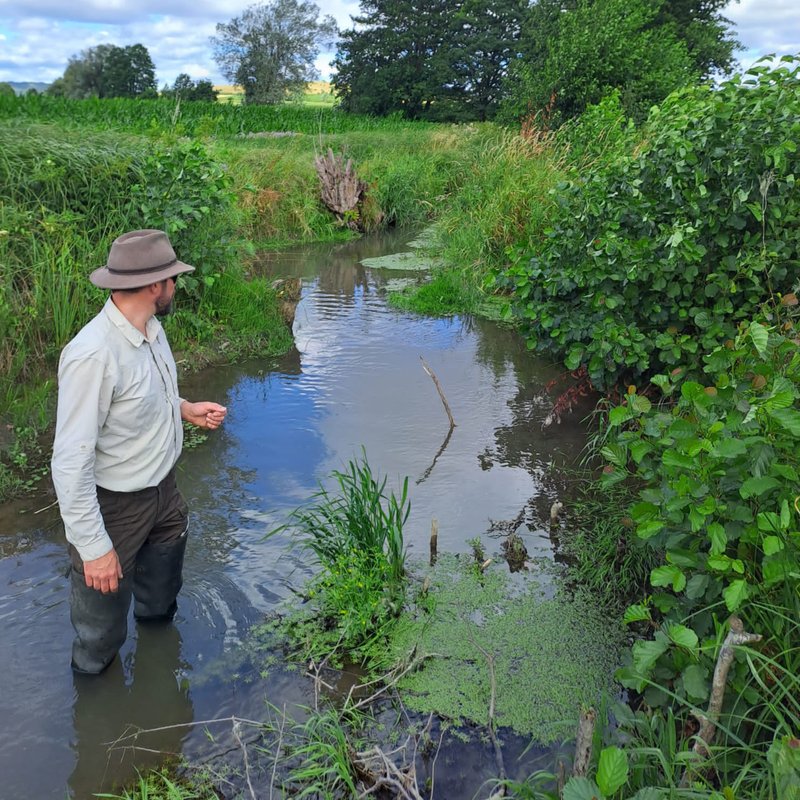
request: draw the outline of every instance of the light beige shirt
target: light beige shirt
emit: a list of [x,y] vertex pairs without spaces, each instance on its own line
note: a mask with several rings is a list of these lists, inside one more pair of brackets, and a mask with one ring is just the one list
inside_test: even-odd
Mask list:
[[115,491],[130,492],[157,485],[175,464],[181,452],[183,437],[175,363],[161,324],[154,316],[146,324],[146,337],[130,323],[109,298],[101,312],[83,328],[64,349],[60,357],[57,419],[52,462],[52,475],[68,541],[74,545],[84,561],[95,559],[110,551],[113,545],[105,529],[96,494],[96,485]]

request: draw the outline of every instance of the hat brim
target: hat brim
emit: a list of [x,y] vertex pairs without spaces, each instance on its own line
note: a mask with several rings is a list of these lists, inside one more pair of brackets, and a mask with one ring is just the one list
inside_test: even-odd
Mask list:
[[95,270],[90,274],[89,279],[95,286],[107,289],[132,289],[141,288],[178,275],[194,271],[196,268],[177,260],[173,263],[157,271],[137,274],[124,274],[112,272],[106,265]]

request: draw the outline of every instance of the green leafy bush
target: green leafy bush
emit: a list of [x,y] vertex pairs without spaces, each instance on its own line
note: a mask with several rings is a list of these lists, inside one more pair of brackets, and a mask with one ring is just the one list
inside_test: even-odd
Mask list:
[[701,354],[734,337],[738,322],[752,318],[772,292],[789,292],[797,278],[800,255],[800,198],[796,189],[800,127],[800,76],[797,59],[786,57],[777,69],[758,66],[718,87],[699,87],[678,91],[651,112],[638,152],[630,158],[612,161],[608,168],[558,188],[560,207],[551,231],[533,253],[519,259],[505,274],[515,293],[516,312],[528,335],[529,345],[563,358],[569,370],[585,366],[592,383],[601,391],[681,364],[697,371]]
[[630,510],[638,536],[665,554],[664,562],[651,570],[649,581],[653,593],[624,613],[628,624],[645,623],[649,636],[635,642],[618,677],[625,686],[643,693],[648,706],[677,704],[685,710],[708,703],[712,675],[727,628],[728,614],[735,613],[749,632],[763,636],[761,644],[739,649],[729,676],[715,770],[741,782],[743,797],[771,797],[767,751],[776,736],[794,736],[800,727],[800,592],[800,456],[797,445],[800,434],[800,337],[790,313],[798,303],[795,295],[786,295],[771,321],[740,323],[736,337],[703,356],[703,380],[684,379],[682,371],[652,377],[666,398],[659,406],[635,391],[609,413],[610,433],[602,452],[608,462],[604,480],[614,483],[633,476],[641,482],[638,500]]

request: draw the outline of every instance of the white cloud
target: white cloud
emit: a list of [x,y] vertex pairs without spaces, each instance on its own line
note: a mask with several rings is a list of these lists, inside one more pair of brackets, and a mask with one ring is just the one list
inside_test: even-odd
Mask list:
[[800,14],[797,9],[796,0],[741,0],[741,2],[731,2],[724,10],[723,14],[735,23],[737,36],[745,47],[739,54],[739,59],[744,66],[748,66],[758,58],[771,53],[780,55],[800,53]]

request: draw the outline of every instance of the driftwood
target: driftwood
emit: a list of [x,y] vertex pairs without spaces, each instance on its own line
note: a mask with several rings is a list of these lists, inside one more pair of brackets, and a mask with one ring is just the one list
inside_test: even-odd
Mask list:
[[321,198],[326,207],[335,213],[340,222],[355,230],[359,229],[357,208],[363,199],[368,185],[357,177],[351,158],[345,162],[343,155],[335,155],[330,147],[326,155],[315,157],[315,167],[321,183]]
[[440,383],[433,371],[422,356],[420,356],[424,370],[431,378],[434,383],[443,405],[449,420],[451,431],[456,425],[453,416],[446,398]]
[[436,519],[432,519],[431,525],[430,546],[430,566],[434,566],[436,562],[438,554],[438,522]]
[[[710,754],[709,747],[713,739],[722,709],[728,674],[735,655],[735,647],[761,641],[762,635],[745,632],[741,619],[734,615],[729,618],[729,631],[719,652],[712,680],[711,694],[706,714],[694,713],[701,725],[694,741],[693,753],[702,758],[707,758]],[[685,789],[691,780],[691,770],[687,767],[682,777],[680,785]]]

